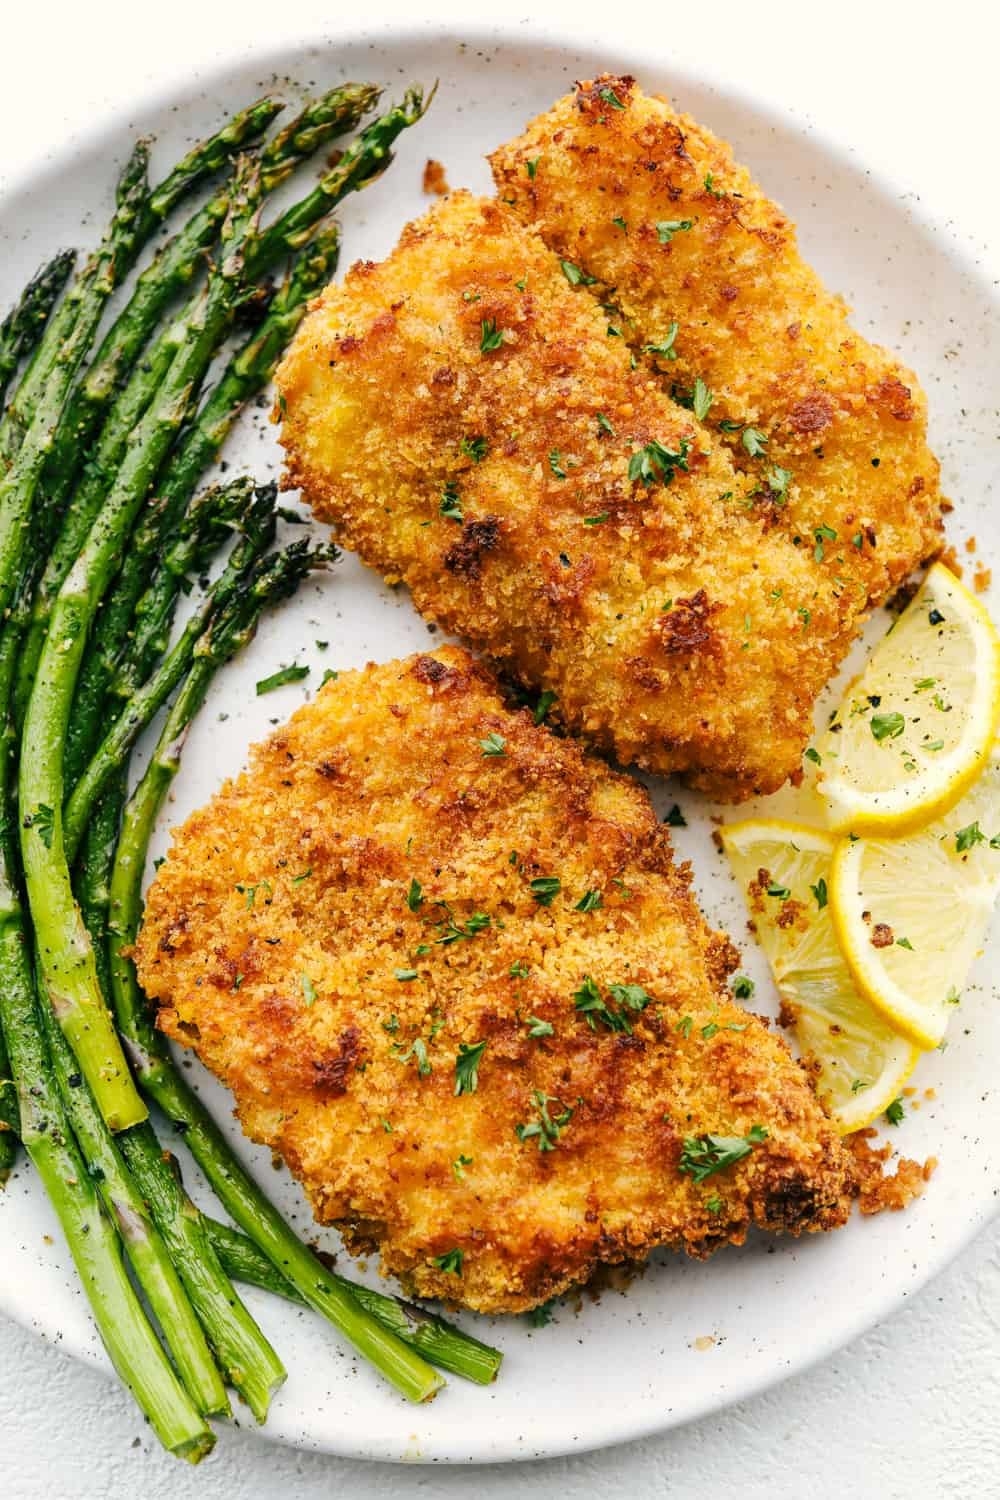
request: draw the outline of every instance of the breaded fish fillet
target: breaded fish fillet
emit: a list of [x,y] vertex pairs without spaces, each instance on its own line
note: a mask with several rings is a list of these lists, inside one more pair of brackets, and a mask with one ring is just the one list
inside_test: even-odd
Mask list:
[[732,1001],[724,984],[737,956],[725,936],[707,928],[642,788],[504,705],[493,680],[462,649],[451,648],[340,676],[253,753],[251,767],[183,825],[150,891],[137,951],[138,970],[168,1035],[190,1046],[234,1092],[247,1134],[280,1152],[308,1192],[318,1220],[340,1224],[352,1249],[380,1248],[382,1265],[421,1295],[451,1298],[483,1311],[521,1311],[587,1278],[598,1264],[640,1260],[660,1244],[703,1256],[721,1244],[742,1241],[752,1223],[793,1233],[837,1227],[849,1213],[850,1168],[843,1147],[784,1042]]
[[[706,423],[728,443],[738,464],[756,476],[762,488],[754,503],[771,510],[773,524],[821,554],[823,585],[841,594],[845,642],[866,602],[880,602],[918,565],[942,546],[938,462],[927,446],[925,398],[913,374],[888,351],[869,342],[851,327],[843,299],[827,290],[798,252],[793,224],[733,158],[731,147],[661,98],[644,95],[631,77],[606,76],[578,86],[491,158],[498,193],[560,256],[570,258],[621,311],[622,331],[636,349],[662,345],[676,323],[669,359],[648,353],[677,393],[690,402],[699,378],[712,397]],[[831,641],[831,670],[842,645]]]
[[288,485],[300,485],[318,517],[335,523],[338,538],[392,581],[405,580],[419,609],[486,651],[527,684],[555,692],[562,723],[619,758],[659,772],[682,771],[719,797],[732,800],[775,789],[799,768],[817,695],[838,662],[845,609],[834,563],[817,561],[813,544],[798,545],[758,501],[756,477],[737,472],[723,443],[668,397],[656,372],[638,367],[594,297],[503,205],[457,193],[409,226],[385,263],[355,265],[343,284],[329,287],[305,321],[277,376]]

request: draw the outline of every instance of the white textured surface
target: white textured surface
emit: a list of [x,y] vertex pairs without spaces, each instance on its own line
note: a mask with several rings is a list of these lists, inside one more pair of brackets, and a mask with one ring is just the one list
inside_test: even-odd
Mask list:
[[[860,1497],[1000,1495],[1000,1415],[993,1395],[1000,1370],[1000,1231],[996,1227],[903,1313],[814,1372],[711,1421],[621,1451],[510,1471],[480,1471],[472,1482],[487,1495],[511,1485],[515,1494],[599,1495],[619,1490],[637,1497],[702,1495]],[[989,155],[995,53],[978,4],[951,4],[945,17],[929,7],[840,3],[835,11],[769,3],[747,7],[717,0],[711,7],[650,8],[618,3],[609,36],[642,35],[689,67],[704,57],[712,71],[766,84],[775,106],[787,105],[912,189],[999,274],[1000,220]],[[0,1494],[20,1500],[43,1495],[105,1496],[131,1486],[148,1496],[262,1496],[467,1494],[470,1473],[371,1468],[273,1449],[241,1432],[223,1434],[216,1456],[197,1473],[187,1473],[152,1451],[131,1405],[114,1387],[5,1325],[0,1330]],[[0,99],[0,180],[101,111],[162,80],[267,36],[323,31],[329,7],[310,1],[283,15],[259,0],[216,0],[210,7],[183,0],[142,12],[117,0],[77,7],[63,1],[4,20],[5,89]],[[546,18],[570,14],[579,32],[602,30],[596,6],[547,5]],[[435,14],[461,15],[467,6],[433,4]],[[380,15],[407,14],[406,4],[381,3]],[[496,4],[480,4],[477,17],[499,12]],[[615,1401],[614,1372],[609,1370],[607,1399]],[[848,1298],[850,1287],[831,1287],[830,1296]]]

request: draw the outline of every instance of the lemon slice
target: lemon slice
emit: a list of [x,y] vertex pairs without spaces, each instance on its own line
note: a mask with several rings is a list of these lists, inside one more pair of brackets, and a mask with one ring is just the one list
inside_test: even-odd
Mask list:
[[722,830],[723,844],[745,892],[756,931],[804,1057],[815,1068],[817,1092],[843,1134],[870,1124],[898,1096],[921,1054],[856,989],[837,943],[827,898],[831,862],[837,842],[829,833],[788,822],[761,820],[730,825]]
[[928,822],[954,805],[984,768],[1000,721],[1000,641],[982,604],[941,564],[934,564],[913,600],[876,648],[860,676],[851,684],[821,744],[820,790],[828,803],[828,823],[837,832],[901,834]]
[[981,946],[1000,887],[1000,751],[995,749],[985,772],[952,810],[918,832],[896,840],[870,838],[840,841],[832,865],[829,889],[830,905],[837,936],[856,984],[892,1024],[923,1048],[938,1046]]

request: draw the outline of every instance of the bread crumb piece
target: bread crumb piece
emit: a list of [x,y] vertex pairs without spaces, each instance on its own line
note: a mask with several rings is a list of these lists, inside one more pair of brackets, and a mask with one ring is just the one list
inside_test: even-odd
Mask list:
[[974,574],[974,585],[977,592],[982,593],[990,588],[992,577],[992,570],[982,565],[976,567]]
[[882,1169],[892,1154],[891,1144],[876,1148],[869,1143],[878,1135],[874,1128],[869,1127],[845,1137],[844,1143],[852,1158],[855,1172],[855,1190],[861,1213],[868,1217],[884,1210],[900,1211],[921,1195],[937,1165],[937,1158],[930,1158],[923,1164],[908,1158],[900,1158],[893,1173],[885,1173]]
[[965,551],[971,554],[976,551],[976,539],[974,536],[970,536],[965,543]]
[[704,1351],[714,1346],[716,1341],[714,1336],[704,1335],[695,1339],[692,1346],[695,1350]]
[[450,191],[444,166],[439,162],[433,159],[428,159],[424,168],[422,184],[424,193],[429,195],[444,196]]
[[957,578],[961,579],[963,575],[963,569],[953,545],[943,548],[938,556],[937,560],[945,565]]
[[925,1099],[930,1100],[936,1099],[936,1089],[933,1087],[929,1087],[925,1089],[924,1094]]

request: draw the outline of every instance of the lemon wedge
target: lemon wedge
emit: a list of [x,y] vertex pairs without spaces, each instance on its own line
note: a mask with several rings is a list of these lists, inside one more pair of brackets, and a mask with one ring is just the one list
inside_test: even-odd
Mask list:
[[777,820],[753,820],[727,826],[721,832],[724,847],[744,891],[757,934],[805,1061],[815,1070],[817,1092],[841,1133],[861,1129],[886,1109],[899,1094],[919,1058],[919,1049],[903,1036],[856,989],[837,942],[828,901],[829,874],[837,842],[828,832]]
[[829,887],[830,907],[839,943],[857,986],[896,1028],[926,1049],[939,1044],[982,945],[1000,886],[1000,750],[995,750],[983,774],[954,808],[920,831],[900,839],[863,838],[840,841],[832,865]]
[[934,564],[913,600],[876,648],[860,676],[851,685],[820,745],[819,789],[828,803],[828,821],[833,831],[898,835],[927,823],[953,806],[985,767],[1000,721],[1000,640],[982,604],[941,564]]

